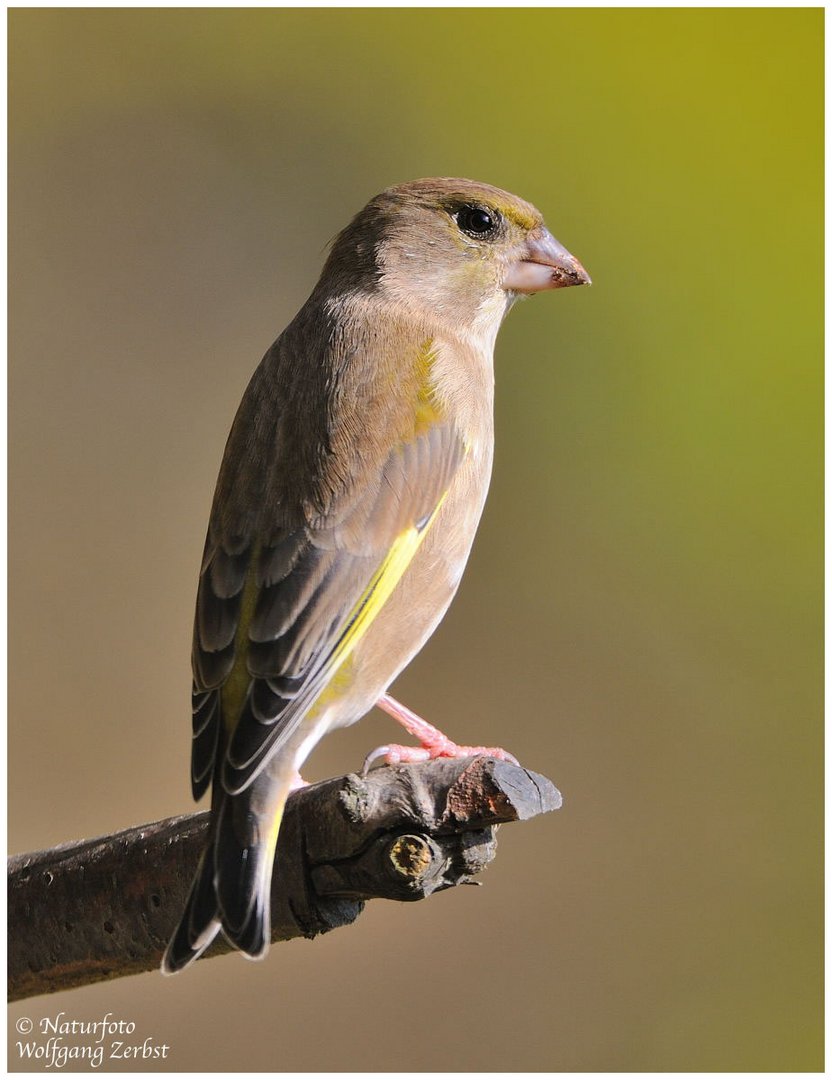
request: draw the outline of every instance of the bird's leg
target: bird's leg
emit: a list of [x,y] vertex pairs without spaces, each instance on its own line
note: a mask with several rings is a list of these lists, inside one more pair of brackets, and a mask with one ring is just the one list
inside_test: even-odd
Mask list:
[[419,741],[420,745],[415,747],[392,744],[376,748],[364,759],[363,774],[367,772],[374,761],[382,757],[387,764],[423,762],[437,758],[457,758],[479,756],[487,756],[519,764],[515,757],[500,747],[462,746],[454,742],[433,726],[387,694],[383,694],[375,704],[403,726],[408,733]]
[[310,785],[309,782],[305,781],[298,770],[295,770],[290,783],[289,794]]

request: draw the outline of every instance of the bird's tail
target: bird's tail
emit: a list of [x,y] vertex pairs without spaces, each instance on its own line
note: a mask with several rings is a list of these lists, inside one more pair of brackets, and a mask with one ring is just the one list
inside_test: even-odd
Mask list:
[[214,881],[214,840],[210,839],[201,857],[182,918],[164,954],[161,965],[162,974],[173,974],[183,969],[200,956],[213,940],[220,928]]
[[172,974],[185,968],[205,951],[220,929],[234,946],[251,959],[265,957],[270,942],[270,916],[271,882],[276,843],[290,783],[278,781],[266,774],[262,774],[244,791],[233,796],[223,791],[213,800],[211,832],[196,873],[183,916],[168,946],[161,965],[163,973]]

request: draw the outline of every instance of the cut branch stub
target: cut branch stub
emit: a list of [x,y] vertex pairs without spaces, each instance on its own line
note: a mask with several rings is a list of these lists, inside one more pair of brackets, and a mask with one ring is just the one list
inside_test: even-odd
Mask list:
[[[378,768],[363,778],[353,774],[301,789],[290,797],[281,829],[272,898],[272,941],[313,936],[354,921],[370,897],[412,901],[469,880],[496,855],[496,826],[559,808],[561,795],[547,779],[514,765],[484,757]],[[200,813],[147,825],[96,840],[70,844],[9,859],[9,987],[12,1000],[156,968],[182,910],[207,831],[209,814]],[[206,956],[228,952],[231,946],[220,937]]]

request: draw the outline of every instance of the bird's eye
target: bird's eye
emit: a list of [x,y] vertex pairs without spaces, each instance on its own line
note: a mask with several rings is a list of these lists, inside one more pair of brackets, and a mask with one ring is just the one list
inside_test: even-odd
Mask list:
[[497,227],[497,218],[496,214],[481,207],[470,205],[465,205],[459,209],[456,215],[456,221],[458,226],[462,231],[475,238],[482,239],[493,235]]

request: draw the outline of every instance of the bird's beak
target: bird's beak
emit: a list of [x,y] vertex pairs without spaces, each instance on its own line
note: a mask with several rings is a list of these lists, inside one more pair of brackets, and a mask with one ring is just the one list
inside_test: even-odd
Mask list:
[[503,282],[503,288],[510,292],[529,293],[578,285],[591,285],[591,278],[578,260],[573,256],[543,227],[531,233],[518,259],[510,265]]

